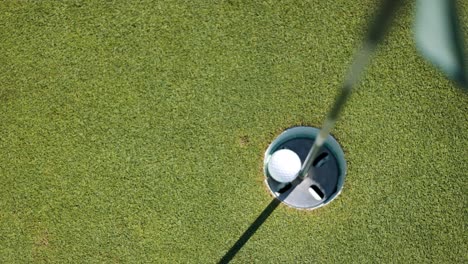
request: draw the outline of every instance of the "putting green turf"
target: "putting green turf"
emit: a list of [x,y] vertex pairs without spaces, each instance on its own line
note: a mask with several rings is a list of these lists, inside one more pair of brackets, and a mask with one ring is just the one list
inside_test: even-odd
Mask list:
[[[320,126],[361,38],[362,29],[373,10],[374,1],[140,1],[7,1],[0,4],[0,263],[92,262],[212,263],[218,261],[272,200],[263,183],[262,160],[266,147],[283,129],[296,125]],[[411,34],[412,10],[410,6],[402,13],[346,108],[333,133],[344,149],[348,163],[348,173],[343,192],[332,204],[315,211],[296,211],[281,205],[235,257],[234,263],[326,263],[390,263],[467,263],[466,201],[468,158],[467,96],[418,55]],[[468,30],[468,2],[460,1],[465,34]]]

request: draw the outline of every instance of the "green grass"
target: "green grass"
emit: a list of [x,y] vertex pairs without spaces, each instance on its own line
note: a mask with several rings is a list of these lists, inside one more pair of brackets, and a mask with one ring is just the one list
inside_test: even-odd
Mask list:
[[[78,263],[129,263],[213,263],[221,258],[272,199],[263,184],[262,155],[269,143],[285,128],[296,125],[320,126],[361,38],[361,33],[373,10],[374,1],[141,1],[7,1],[0,4],[0,263]],[[412,8],[400,15],[393,30],[373,61],[333,132],[344,149],[348,163],[348,173],[343,192],[334,203],[315,211],[297,211],[281,205],[236,256],[234,263],[467,263],[466,200],[468,161],[468,97],[417,54],[411,37]],[[460,0],[464,29],[468,32],[468,4]]]

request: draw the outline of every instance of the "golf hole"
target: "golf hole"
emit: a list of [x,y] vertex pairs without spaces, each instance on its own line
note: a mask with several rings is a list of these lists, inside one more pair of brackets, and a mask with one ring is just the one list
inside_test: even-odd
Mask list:
[[276,181],[270,174],[268,167],[271,158],[274,153],[282,149],[288,149],[294,151],[300,158],[303,166],[309,152],[319,134],[320,130],[316,128],[299,126],[290,128],[283,132],[270,144],[265,152],[264,161],[264,165],[265,183],[273,196],[286,205],[293,208],[300,209],[311,210],[319,208],[329,203],[337,197],[341,192],[346,174],[346,161],[344,158],[344,154],[340,146],[332,136],[328,136],[322,148],[317,154],[316,158],[312,159],[308,170],[303,172],[302,178],[297,178],[290,183],[286,182],[285,183]]
[[316,167],[320,167],[327,161],[328,161],[329,154],[326,152],[322,153],[313,161],[313,166]]
[[324,196],[324,193],[318,188],[319,187],[315,185],[311,185],[309,188],[309,192],[314,198],[314,199],[318,200],[322,200]]

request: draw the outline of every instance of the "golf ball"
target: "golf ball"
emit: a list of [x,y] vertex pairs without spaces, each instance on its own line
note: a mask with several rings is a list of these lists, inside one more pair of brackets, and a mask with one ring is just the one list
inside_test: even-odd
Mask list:
[[301,161],[298,155],[294,151],[287,149],[282,149],[273,153],[270,158],[268,162],[268,171],[271,177],[275,180],[279,182],[285,183],[293,181],[298,175],[301,169]]

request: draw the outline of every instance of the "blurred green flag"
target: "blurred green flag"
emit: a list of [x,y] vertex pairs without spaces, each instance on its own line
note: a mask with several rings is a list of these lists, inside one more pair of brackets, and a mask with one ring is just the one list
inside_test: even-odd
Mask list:
[[454,0],[417,0],[416,5],[416,14],[414,28],[415,39],[417,47],[424,57],[433,63],[449,77],[468,90],[468,77],[466,65],[466,61],[464,56],[463,37],[459,23],[456,10],[456,4]]

